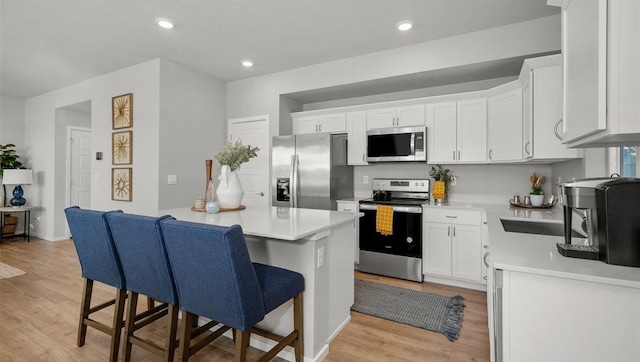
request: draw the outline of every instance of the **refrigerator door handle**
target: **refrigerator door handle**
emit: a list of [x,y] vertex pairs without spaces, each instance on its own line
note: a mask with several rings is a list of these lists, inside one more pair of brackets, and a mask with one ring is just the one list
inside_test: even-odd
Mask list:
[[291,179],[291,190],[290,207],[297,208],[298,206],[298,168],[298,155],[292,155]]

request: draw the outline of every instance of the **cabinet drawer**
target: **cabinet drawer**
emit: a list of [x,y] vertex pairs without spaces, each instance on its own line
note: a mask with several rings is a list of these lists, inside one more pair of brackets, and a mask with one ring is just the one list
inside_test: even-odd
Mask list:
[[337,202],[337,211],[352,212],[358,212],[359,206],[357,202],[339,202],[341,201]]
[[424,222],[433,222],[457,224],[474,225],[481,225],[481,211],[475,210],[449,209],[440,209],[424,208],[423,217]]

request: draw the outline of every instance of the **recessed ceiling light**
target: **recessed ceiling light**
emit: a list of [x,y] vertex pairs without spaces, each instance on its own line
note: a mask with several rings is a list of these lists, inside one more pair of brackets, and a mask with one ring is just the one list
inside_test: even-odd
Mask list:
[[412,21],[408,20],[405,20],[398,22],[397,25],[398,30],[402,31],[406,31],[412,28],[413,24]]
[[159,26],[166,29],[170,29],[174,27],[174,25],[171,20],[164,18],[156,18],[156,21]]
[[242,63],[243,66],[246,67],[251,67],[253,66],[253,62],[249,60],[243,60]]

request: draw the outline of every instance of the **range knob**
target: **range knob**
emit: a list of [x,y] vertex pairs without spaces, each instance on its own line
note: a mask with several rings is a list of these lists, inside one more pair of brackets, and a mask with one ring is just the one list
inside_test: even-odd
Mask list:
[[415,186],[418,186],[418,182],[415,182]]
[[425,186],[425,183],[423,182],[422,181],[421,186]]

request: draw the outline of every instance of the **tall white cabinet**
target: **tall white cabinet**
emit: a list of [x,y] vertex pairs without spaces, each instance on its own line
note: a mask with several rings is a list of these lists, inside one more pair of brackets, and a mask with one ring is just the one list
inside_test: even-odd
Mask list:
[[640,53],[640,2],[636,0],[592,0],[588,1],[574,0],[547,0],[550,4],[562,6],[562,42],[564,58],[563,64],[564,104],[563,141],[572,147],[601,147],[640,144],[640,77],[639,73]]
[[523,92],[517,80],[514,84],[507,85],[515,88],[495,95],[488,98],[488,137],[487,141],[488,145],[488,162],[515,161],[522,160],[523,124]]

